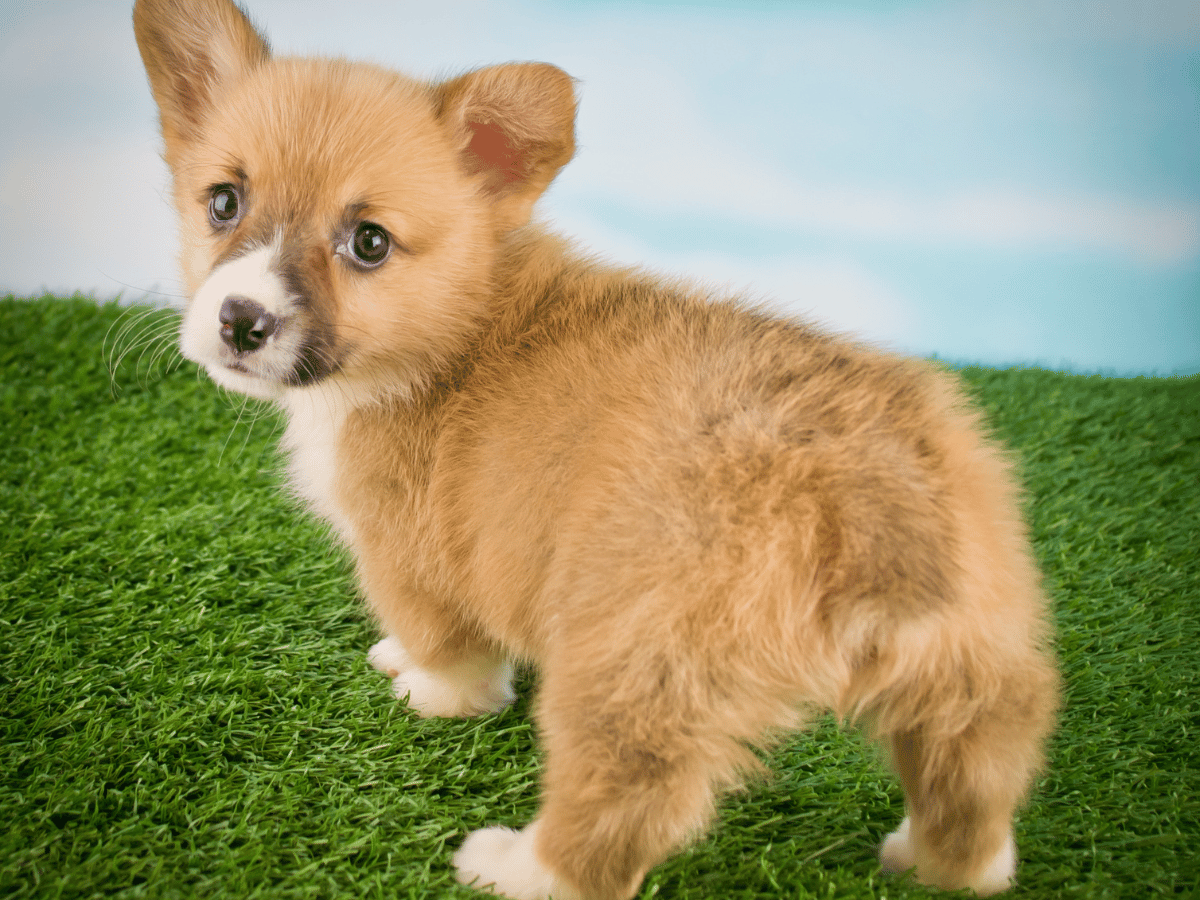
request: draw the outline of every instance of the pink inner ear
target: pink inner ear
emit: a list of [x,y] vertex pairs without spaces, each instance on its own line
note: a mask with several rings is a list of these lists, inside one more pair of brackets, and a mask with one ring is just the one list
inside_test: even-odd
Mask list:
[[525,180],[526,174],[522,160],[515,150],[507,134],[500,128],[492,123],[468,121],[472,134],[468,149],[469,154],[477,160],[479,170],[488,173],[488,188],[494,191],[500,191],[515,183]]

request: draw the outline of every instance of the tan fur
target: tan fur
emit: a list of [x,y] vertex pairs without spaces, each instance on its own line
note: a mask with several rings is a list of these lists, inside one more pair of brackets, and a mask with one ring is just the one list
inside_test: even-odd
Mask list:
[[[230,3],[138,0],[135,28],[160,113],[182,231],[182,265],[189,293],[203,298],[223,265],[259,248],[293,296],[279,318],[320,364],[312,384],[229,374],[232,355],[218,348],[202,361],[219,381],[275,397],[288,412],[293,484],[354,551],[361,588],[397,652],[378,647],[379,666],[395,676],[404,665],[467,690],[491,676],[488,697],[503,696],[504,659],[528,660],[542,672],[536,715],[546,752],[542,810],[526,841],[495,834],[459,859],[510,853],[535,875],[508,890],[519,896],[631,897],[647,870],[707,827],[719,794],[755,766],[751,751],[823,707],[862,722],[887,749],[904,785],[911,825],[885,849],[885,862],[938,886],[995,890],[1008,884],[1000,860],[1015,810],[1039,767],[1059,696],[1042,593],[1023,529],[1014,476],[950,376],[655,277],[590,261],[527,221],[534,202],[574,151],[572,82],[550,65],[500,66],[432,86],[374,67],[337,61],[277,58]],[[334,251],[346,216],[384,226],[397,247],[379,269],[359,272]],[[214,230],[206,209],[213,184],[243,184],[246,211],[232,231]]]

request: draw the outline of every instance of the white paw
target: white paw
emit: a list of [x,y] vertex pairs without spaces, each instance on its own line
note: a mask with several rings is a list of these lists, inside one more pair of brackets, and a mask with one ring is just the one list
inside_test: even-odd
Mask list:
[[[971,889],[980,897],[988,896],[1009,889],[1015,881],[1016,861],[1016,846],[1011,832],[1001,849],[985,869],[965,886]],[[911,823],[909,817],[905,817],[898,829],[886,837],[880,848],[880,861],[885,871],[902,872],[911,870],[917,865],[915,849],[910,835]],[[921,881],[921,873],[918,869],[917,876]]]
[[386,674],[389,678],[393,678],[413,665],[411,659],[397,638],[389,636],[377,642],[369,648],[367,655],[368,661],[375,669]]
[[1015,842],[1010,832],[1003,846],[985,870],[979,875],[972,879],[969,885],[978,896],[985,897],[1006,890],[1014,884],[1017,858]]
[[521,831],[500,827],[487,828],[471,833],[453,858],[457,879],[460,883],[518,900],[579,900],[580,894],[557,878],[536,856],[534,844],[539,823],[535,822]]
[[461,717],[499,711],[516,699],[512,684],[514,670],[511,661],[487,659],[467,662],[436,671],[417,666],[396,638],[388,637],[374,644],[368,652],[368,660],[374,668],[388,675],[392,680],[393,693],[400,699],[408,699],[408,705],[424,717]]
[[911,822],[909,817],[905,817],[897,830],[887,836],[880,847],[880,859],[883,870],[891,872],[904,872],[913,869],[916,865],[916,858],[910,835]]

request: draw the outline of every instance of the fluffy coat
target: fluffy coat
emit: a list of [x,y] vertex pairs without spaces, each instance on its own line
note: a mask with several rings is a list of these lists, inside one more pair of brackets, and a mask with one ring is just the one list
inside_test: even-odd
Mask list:
[[241,11],[226,0],[138,0],[134,27],[159,110],[181,232],[181,264],[190,301],[181,330],[182,349],[226,388],[279,402],[290,419],[284,438],[293,488],[353,552],[360,586],[386,635],[370,656],[422,715],[472,715],[511,701],[513,661],[533,663],[541,674],[535,714],[545,752],[541,812],[524,831],[477,831],[455,856],[460,878],[517,898],[631,898],[649,868],[705,830],[718,797],[757,765],[751,752],[825,708],[862,723],[885,748],[904,786],[908,817],[882,847],[882,863],[937,886],[989,893],[1008,887],[1016,867],[1010,820],[1039,769],[1059,699],[1044,598],[1025,534],[1013,470],[950,375],[687,286],[589,259],[528,221],[534,202],[574,152],[574,85],[559,69],[539,64],[496,66],[433,85],[375,67],[335,60],[275,58]]

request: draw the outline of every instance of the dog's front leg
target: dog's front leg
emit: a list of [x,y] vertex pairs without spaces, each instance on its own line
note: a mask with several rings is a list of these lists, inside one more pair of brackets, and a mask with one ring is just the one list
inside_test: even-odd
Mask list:
[[498,646],[482,637],[470,623],[464,609],[451,599],[416,586],[400,547],[362,539],[373,537],[367,527],[359,527],[360,545],[355,547],[360,585],[386,636],[371,647],[367,657],[372,666],[392,679],[394,693],[423,717],[463,717],[499,711],[513,701],[513,663]]
[[374,644],[368,652],[368,659],[372,666],[392,679],[393,691],[398,698],[407,700],[410,707],[424,717],[463,717],[498,711],[513,701],[515,696],[512,685],[514,671],[511,661],[497,654],[480,652],[437,667],[422,666],[416,662],[398,637],[389,636]]

